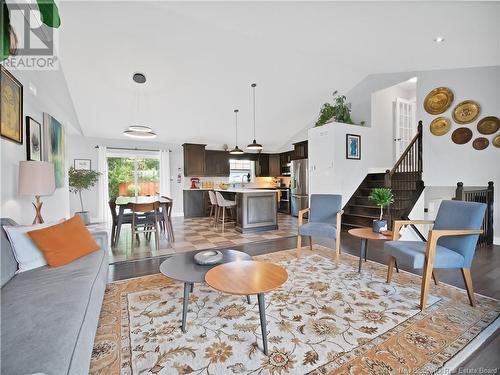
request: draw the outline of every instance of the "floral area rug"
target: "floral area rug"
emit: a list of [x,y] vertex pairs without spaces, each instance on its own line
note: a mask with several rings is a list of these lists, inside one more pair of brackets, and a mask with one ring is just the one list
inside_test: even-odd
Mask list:
[[478,295],[476,308],[469,307],[465,291],[442,284],[432,289],[427,310],[419,311],[420,277],[404,272],[395,275],[391,286],[385,283],[386,266],[367,261],[360,275],[357,271],[357,258],[343,254],[338,268],[331,256],[331,250],[316,245],[314,251],[302,250],[302,257],[297,259],[293,250],[259,256],[255,259],[277,262],[288,270],[289,279],[281,288],[265,295],[269,350],[269,357],[263,354],[257,301],[255,296],[248,305],[245,297],[222,294],[203,284],[196,284],[189,305],[187,334],[180,331],[183,285],[158,274],[109,284],[106,292],[92,358],[91,373],[96,374],[307,374],[384,374],[409,372],[432,373],[438,370],[500,315],[500,302]]

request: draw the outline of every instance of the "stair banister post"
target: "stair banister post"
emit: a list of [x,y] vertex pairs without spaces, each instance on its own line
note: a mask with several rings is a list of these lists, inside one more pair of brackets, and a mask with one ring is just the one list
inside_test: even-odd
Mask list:
[[391,184],[391,179],[390,172],[392,172],[388,169],[387,169],[384,176],[384,186],[388,188],[391,188],[392,182]]
[[458,182],[457,185],[455,196],[455,200],[459,200],[462,201],[463,199],[463,182]]
[[487,222],[488,220],[487,227],[487,233],[485,233],[488,245],[492,245],[493,243],[493,217],[494,211],[493,213],[494,199],[494,186],[493,181],[489,181],[488,184],[486,201],[487,203]]
[[421,119],[418,123],[417,129],[418,135],[418,141],[417,145],[418,151],[418,171],[421,172],[423,171],[423,164],[422,166],[423,154],[422,139],[423,133],[422,129],[423,127]]

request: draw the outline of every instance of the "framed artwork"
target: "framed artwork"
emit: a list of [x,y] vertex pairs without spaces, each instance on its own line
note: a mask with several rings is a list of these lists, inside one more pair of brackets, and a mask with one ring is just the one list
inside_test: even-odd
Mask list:
[[5,138],[20,144],[23,144],[23,86],[17,79],[2,66],[0,64],[0,86],[1,90],[0,95],[0,135]]
[[346,159],[350,159],[359,160],[361,159],[361,137],[360,135],[350,134],[346,134]]
[[43,142],[44,160],[54,163],[55,181],[56,188],[60,188],[64,186],[65,172],[64,145],[64,129],[61,123],[48,114],[44,113],[43,128],[44,135],[43,137],[44,141]]
[[91,170],[91,159],[74,159],[74,169],[79,170]]
[[36,161],[42,161],[42,128],[41,124],[36,121],[32,118],[26,115],[26,126],[27,160]]

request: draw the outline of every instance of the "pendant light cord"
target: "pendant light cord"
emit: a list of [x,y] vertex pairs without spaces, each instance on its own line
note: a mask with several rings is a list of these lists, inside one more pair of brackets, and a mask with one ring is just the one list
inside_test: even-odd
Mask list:
[[240,110],[236,109],[234,110],[235,116],[236,133],[236,140],[235,145],[237,148],[238,144],[238,111]]
[[253,89],[253,118],[254,136],[254,141],[256,138],[256,99],[256,95],[255,91],[256,83],[254,83],[251,85]]

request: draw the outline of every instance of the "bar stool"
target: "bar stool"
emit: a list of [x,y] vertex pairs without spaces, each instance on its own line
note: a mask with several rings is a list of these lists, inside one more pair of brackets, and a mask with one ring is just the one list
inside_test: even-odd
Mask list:
[[[225,223],[235,222],[235,220],[233,219],[226,218],[225,215],[226,209],[232,210],[236,208],[236,202],[234,201],[226,200],[223,195],[219,192],[217,191],[216,193],[215,191],[217,202],[218,207],[217,222],[221,222],[222,226],[222,232],[224,232]],[[220,210],[222,210],[222,218],[221,215]],[[233,215],[234,218],[237,215]]]
[[208,193],[209,193],[210,205],[209,224],[212,220],[215,228],[217,225],[217,219],[218,207],[216,195],[214,191],[209,190]]
[[160,213],[159,214],[160,205],[159,201],[149,203],[131,203],[132,213],[132,224],[131,228],[132,234],[132,244],[137,233],[141,233],[145,234],[146,239],[148,239],[148,234],[155,233],[155,238],[156,250],[159,251],[159,230],[158,226],[159,220],[158,218]]

